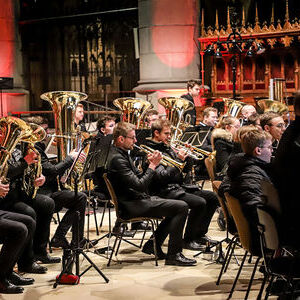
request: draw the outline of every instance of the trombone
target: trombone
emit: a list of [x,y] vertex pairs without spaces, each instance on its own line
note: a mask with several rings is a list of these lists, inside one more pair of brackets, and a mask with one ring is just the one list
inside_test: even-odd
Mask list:
[[[164,166],[169,166],[178,168],[180,172],[182,172],[185,166],[186,162],[183,162],[181,163],[173,159],[168,156],[164,155],[162,155],[162,159],[160,163],[161,164]],[[154,152],[155,150],[152,148],[146,145],[139,145],[141,146],[134,145],[134,147],[141,151],[146,152],[144,153],[150,154]]]

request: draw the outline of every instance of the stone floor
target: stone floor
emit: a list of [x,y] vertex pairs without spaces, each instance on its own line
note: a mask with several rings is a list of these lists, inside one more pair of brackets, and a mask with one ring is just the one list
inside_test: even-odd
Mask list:
[[[163,261],[158,261],[160,266],[156,267],[153,257],[143,254],[141,250],[126,243],[122,243],[118,259],[113,261],[110,267],[106,267],[107,261],[106,257],[94,254],[94,249],[90,249],[87,253],[89,257],[109,279],[109,283],[106,283],[93,267],[81,277],[80,284],[73,286],[60,285],[54,290],[53,285],[55,278],[61,271],[61,264],[48,265],[48,273],[44,275],[33,275],[36,281],[34,285],[25,288],[25,292],[20,295],[0,295],[0,299],[28,300],[67,299],[77,300],[88,299],[106,299],[111,300],[116,299],[120,300],[125,299],[200,299],[207,300],[227,299],[233,281],[238,267],[236,263],[232,263],[223,277],[219,286],[215,284],[221,265],[205,260],[201,254],[197,259],[197,266],[187,267],[165,266]],[[247,264],[244,268],[232,299],[243,299],[249,278],[252,271],[252,266]],[[210,227],[209,235],[215,239],[220,240],[225,237],[225,232],[219,231],[215,215]],[[261,283],[262,275],[257,272],[249,298],[255,300]],[[94,220],[94,215],[90,215],[90,238],[97,238]],[[85,270],[90,264],[80,255],[80,271]],[[100,237],[108,231],[108,217],[106,213],[104,225],[101,230]],[[101,248],[106,246],[108,241],[104,237],[95,248]],[[184,252],[186,256],[191,257],[196,253],[185,249]],[[54,249],[52,255],[61,256],[63,252]],[[52,223],[50,231],[54,232],[57,225]],[[101,207],[96,215],[100,220]],[[243,254],[242,250],[236,254]],[[206,183],[207,189],[210,183]],[[273,296],[268,299],[275,299]]]

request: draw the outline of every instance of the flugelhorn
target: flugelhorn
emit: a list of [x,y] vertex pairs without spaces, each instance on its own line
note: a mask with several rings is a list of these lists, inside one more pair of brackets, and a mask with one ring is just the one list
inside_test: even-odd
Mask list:
[[[181,163],[173,159],[168,156],[164,155],[162,155],[162,159],[160,163],[161,164],[164,166],[169,166],[178,168],[181,173],[183,169],[184,168],[186,163],[184,162]],[[141,146],[134,145],[134,147],[148,154],[153,153],[155,150],[152,148],[146,145],[139,145]]]
[[175,151],[179,151],[180,149],[184,149],[189,157],[190,157],[196,160],[201,160],[205,158],[203,154],[193,151],[192,146],[188,144],[183,142],[180,140],[176,140],[171,142],[171,148],[175,150]]

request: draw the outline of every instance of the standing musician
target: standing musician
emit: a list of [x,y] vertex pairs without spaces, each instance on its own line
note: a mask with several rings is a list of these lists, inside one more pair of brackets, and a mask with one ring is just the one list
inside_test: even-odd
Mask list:
[[[119,122],[114,130],[114,145],[109,157],[108,166],[108,176],[114,186],[120,210],[120,214],[123,219],[138,217],[165,217],[158,226],[155,232],[158,258],[165,259],[165,265],[191,266],[196,264],[195,260],[186,258],[182,253],[182,234],[188,210],[187,204],[182,201],[167,199],[162,199],[158,197],[151,197],[147,192],[149,184],[151,183],[156,169],[160,163],[162,157],[160,152],[156,151],[148,155],[149,164],[147,170],[143,173],[139,172],[134,166],[128,151],[132,150],[136,141],[135,130],[135,125],[124,122]],[[147,241],[143,248],[143,252],[150,254],[154,254],[153,241]],[[168,254],[164,255],[161,246],[169,233]]]
[[[195,99],[200,96],[199,95],[201,90],[201,81],[199,80],[189,80],[187,83],[187,89],[188,93],[181,96],[181,98],[183,98],[188,100],[194,104],[195,104],[194,98]],[[186,115],[190,115],[191,119],[190,125],[194,126],[196,123],[196,111],[195,107],[191,110],[189,110],[186,114]]]
[[[177,167],[160,165],[156,168],[154,178],[149,190],[153,193],[153,194],[163,198],[169,198],[181,200],[185,202],[189,205],[190,211],[185,231],[184,240],[184,248],[192,250],[198,250],[208,243],[216,243],[206,236],[211,219],[218,205],[217,197],[214,192],[200,190],[196,187],[191,190],[188,189],[183,186],[183,177],[181,172]],[[163,154],[181,163],[187,161],[183,171],[189,171],[191,159],[187,155],[185,150],[181,149],[176,153],[169,145],[171,137],[171,128],[169,120],[158,120],[152,124],[152,140],[147,140],[146,145],[155,150],[159,151]]]

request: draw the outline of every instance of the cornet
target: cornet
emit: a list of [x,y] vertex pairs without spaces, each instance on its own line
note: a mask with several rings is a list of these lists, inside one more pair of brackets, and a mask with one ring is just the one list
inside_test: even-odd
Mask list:
[[216,154],[216,151],[211,152],[201,149],[201,148],[190,145],[187,144],[180,140],[178,140],[174,142],[176,143],[176,144],[183,147],[188,151],[188,156],[190,152],[192,154],[191,157],[194,158],[194,156],[197,157],[199,157],[195,159],[201,160],[205,158],[206,157],[210,157],[208,158],[214,159]]
[[[161,164],[164,166],[169,166],[178,168],[181,173],[183,169],[184,168],[186,163],[185,162],[181,163],[173,159],[168,156],[164,155],[162,155],[162,159],[160,163]],[[134,147],[135,147],[141,151],[142,151],[148,154],[153,153],[155,150],[145,145],[139,145],[141,146],[134,145]]]

